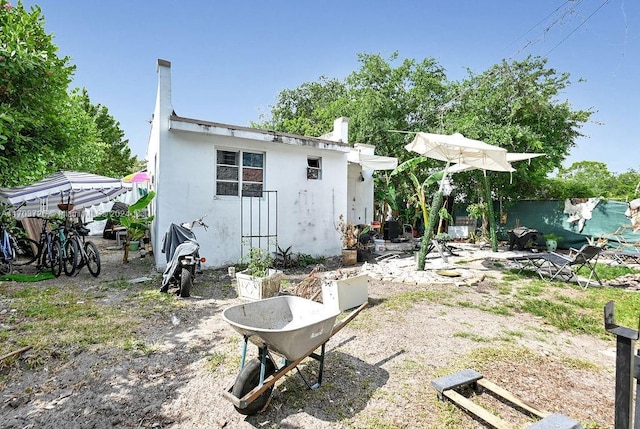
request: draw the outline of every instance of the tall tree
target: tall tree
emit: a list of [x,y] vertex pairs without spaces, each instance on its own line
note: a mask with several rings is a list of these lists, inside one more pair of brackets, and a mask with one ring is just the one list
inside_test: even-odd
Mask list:
[[[529,57],[522,61],[503,62],[478,75],[469,74],[468,78],[451,86],[450,101],[442,115],[447,133],[460,132],[466,136],[505,148],[510,152],[538,152],[546,155],[531,160],[512,164],[517,171],[512,174],[488,173],[493,188],[505,198],[513,200],[536,197],[537,190],[546,180],[547,175],[557,168],[561,168],[562,162],[575,145],[576,138],[581,136],[579,129],[590,117],[592,111],[572,110],[569,101],[558,99],[560,93],[570,85],[569,75],[546,67],[546,59]],[[476,199],[477,183],[482,181],[479,172],[456,175],[454,179],[460,193],[472,201]]]
[[596,197],[600,196],[608,198],[615,195],[617,182],[615,175],[610,172],[605,164],[601,162],[591,161],[581,161],[573,163],[568,169],[560,168],[558,175],[558,179],[563,179],[567,181],[584,184],[588,187],[590,193],[589,197]]
[[617,178],[616,192],[615,193],[616,197],[625,201],[637,198],[640,198],[640,173],[633,169],[629,169],[629,170],[625,172],[620,174]]
[[137,158],[132,157],[119,124],[108,112],[107,107],[91,104],[86,90],[68,92],[75,68],[68,57],[58,57],[52,36],[44,31],[44,18],[38,5],[27,11],[20,1],[14,7],[6,0],[0,0],[0,186],[12,186],[32,183],[57,170],[76,170],[116,177],[131,172]]
[[136,157],[132,155],[124,131],[120,128],[120,124],[114,117],[110,115],[107,107],[99,104],[95,105],[91,103],[87,90],[83,88],[81,92],[75,91],[73,97],[79,103],[89,119],[94,124],[97,134],[96,154],[100,154],[100,164],[93,167],[92,170],[94,173],[110,177],[121,177],[135,170],[137,161]]
[[75,67],[69,64],[69,57],[58,58],[56,47],[44,29],[44,21],[39,6],[33,6],[31,12],[27,12],[21,2],[13,6],[5,0],[0,0],[0,27],[2,31],[0,42],[0,164],[3,185],[13,185],[41,178],[49,169],[49,161],[54,154],[65,150],[69,143],[66,136],[76,136],[67,122],[68,95],[67,89]]

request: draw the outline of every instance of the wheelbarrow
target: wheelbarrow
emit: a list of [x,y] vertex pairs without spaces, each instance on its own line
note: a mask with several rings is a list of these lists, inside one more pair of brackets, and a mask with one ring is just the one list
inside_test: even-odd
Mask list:
[[[302,378],[310,389],[315,389],[321,386],[324,366],[325,348],[327,341],[355,317],[367,305],[367,301],[355,309],[342,321],[335,323],[340,311],[332,310],[320,303],[296,296],[279,296],[232,306],[223,311],[222,316],[244,339],[241,361],[241,369],[233,385],[223,393],[224,398],[230,401],[239,413],[252,416],[267,407],[270,399],[274,384],[306,358],[311,357],[319,362],[318,380],[312,385]],[[247,346],[250,341],[258,347],[258,357],[251,359],[247,362]],[[274,354],[282,357],[280,367],[276,366]],[[315,353],[319,347],[321,353]]]

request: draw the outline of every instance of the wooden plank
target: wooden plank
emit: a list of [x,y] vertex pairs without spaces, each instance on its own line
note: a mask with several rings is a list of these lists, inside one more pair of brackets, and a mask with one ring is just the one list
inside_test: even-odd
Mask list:
[[501,397],[520,408],[538,417],[543,418],[548,416],[552,413],[545,411],[539,410],[527,404],[521,399],[517,397],[510,392],[486,379],[481,379],[477,381],[478,386],[479,385]]
[[445,396],[461,407],[467,410],[495,428],[498,429],[514,429],[507,422],[492,414],[477,404],[453,390],[447,390],[442,393]]

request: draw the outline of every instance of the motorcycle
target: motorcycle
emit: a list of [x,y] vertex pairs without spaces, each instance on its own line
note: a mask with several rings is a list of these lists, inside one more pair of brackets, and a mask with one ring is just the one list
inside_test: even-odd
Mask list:
[[167,293],[170,286],[178,286],[176,293],[181,297],[189,297],[196,273],[202,273],[201,264],[207,260],[199,255],[199,244],[193,231],[194,226],[202,226],[205,230],[209,227],[203,222],[203,217],[189,223],[175,224],[171,224],[164,236],[163,241],[162,252],[166,254],[167,266],[163,274],[162,286],[159,292]]

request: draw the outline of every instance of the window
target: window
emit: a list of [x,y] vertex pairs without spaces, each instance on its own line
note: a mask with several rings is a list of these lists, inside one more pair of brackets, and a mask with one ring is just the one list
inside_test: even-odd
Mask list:
[[264,154],[250,152],[217,150],[216,177],[216,195],[238,196],[240,188],[242,191],[242,196],[255,197],[262,197],[264,177]]
[[313,157],[309,157],[307,163],[308,161],[307,170],[307,179],[314,180],[320,180],[322,177],[321,162],[321,158]]

